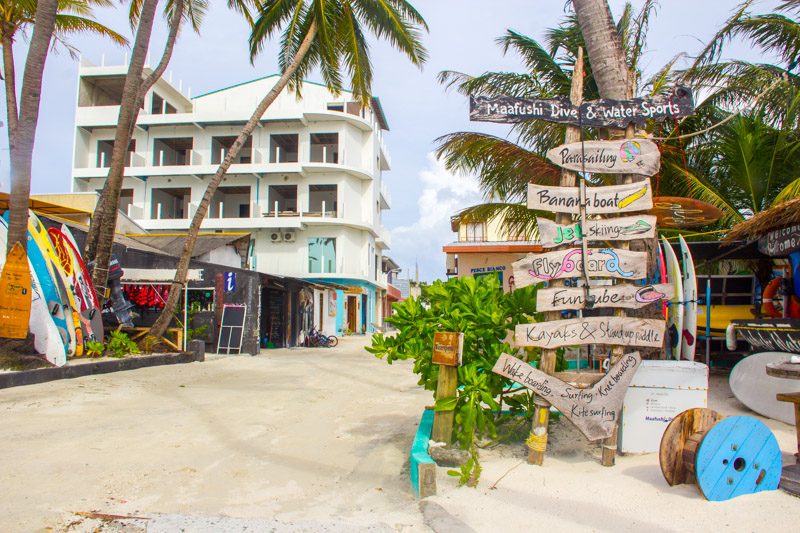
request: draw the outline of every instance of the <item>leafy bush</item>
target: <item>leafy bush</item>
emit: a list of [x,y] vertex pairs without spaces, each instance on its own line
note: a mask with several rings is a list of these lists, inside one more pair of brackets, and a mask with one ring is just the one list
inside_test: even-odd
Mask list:
[[87,354],[91,357],[101,356],[105,350],[106,346],[102,343],[94,340],[86,340],[85,347]]
[[120,358],[124,357],[124,355],[132,353],[139,353],[139,349],[135,342],[132,341],[126,333],[119,331],[110,331],[110,339],[106,347],[111,353],[112,357]]
[[[432,363],[433,333],[439,331],[460,332],[464,333],[462,366],[458,368],[458,390],[456,399],[446,398],[436,402],[435,410],[455,410],[454,435],[461,448],[470,451],[471,459],[457,472],[450,473],[460,477],[461,483],[475,484],[480,474],[480,467],[475,446],[476,430],[479,436],[497,437],[496,420],[501,408],[500,399],[504,390],[513,382],[491,371],[502,352],[517,353],[505,340],[509,331],[517,325],[536,321],[535,302],[538,286],[519,289],[511,293],[503,293],[499,281],[492,276],[481,280],[470,278],[452,279],[446,282],[436,281],[426,289],[430,304],[426,309],[414,297],[393,305],[396,314],[386,320],[399,329],[395,336],[374,335],[368,351],[391,364],[396,360],[414,359],[414,372],[420,376],[418,384],[435,393],[438,381],[439,366]],[[528,360],[538,359],[539,349],[526,349]],[[513,402],[514,409],[524,408],[525,400]]]

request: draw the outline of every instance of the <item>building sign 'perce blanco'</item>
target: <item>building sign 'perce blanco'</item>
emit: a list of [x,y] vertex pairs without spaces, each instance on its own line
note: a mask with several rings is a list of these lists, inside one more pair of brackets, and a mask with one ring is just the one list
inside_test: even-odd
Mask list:
[[612,277],[631,280],[646,278],[647,252],[634,252],[626,250],[609,248],[588,250],[588,259],[584,262],[583,251],[579,248],[575,248],[544,253],[529,254],[522,259],[512,263],[516,289],[554,279],[579,277],[583,274],[585,265],[587,275],[594,277]]
[[564,346],[595,344],[603,344],[660,348],[663,343],[665,328],[665,320],[613,317],[584,317],[586,318],[568,319],[549,322],[517,325],[515,331],[515,341],[518,346],[533,346],[545,348],[556,348]]
[[626,241],[637,239],[654,238],[656,230],[656,217],[647,215],[606,219],[592,219],[586,221],[586,227],[582,228],[579,222],[566,225],[560,225],[548,219],[537,217],[537,223],[541,245],[546,248],[580,243],[585,235],[588,242],[599,241]]
[[[626,284],[622,285],[594,286],[589,288],[588,292],[593,308],[621,308],[638,309],[656,302],[673,300],[675,296],[675,289],[673,284],[661,284],[640,286]],[[586,298],[587,292],[584,287],[558,287],[537,290],[537,312],[548,311],[577,310],[586,308]]]
[[529,364],[507,354],[502,354],[493,368],[493,372],[518,382],[549,402],[565,416],[591,441],[607,438],[611,436],[620,414],[624,397],[631,379],[642,362],[638,351],[623,356],[613,365],[605,376],[590,388],[578,388],[536,369]]
[[[652,192],[649,180],[645,181],[621,185],[586,187],[586,214],[614,214],[622,212],[627,212],[649,210],[652,206]],[[527,208],[537,210],[561,213],[580,214],[580,191],[578,187],[557,187],[528,184],[527,199]]]
[[660,120],[680,118],[694,114],[694,104],[691,89],[677,85],[669,95],[662,95],[646,98],[635,98],[628,100],[618,100],[602,99],[585,102],[578,107],[571,104],[568,98],[537,99],[519,98],[500,96],[493,97],[485,96],[470,97],[470,120],[503,123],[516,123],[536,120],[580,126],[614,127],[624,129],[631,122],[643,127],[647,119]]
[[660,167],[660,152],[658,146],[651,141],[644,139],[625,139],[609,141],[586,141],[562,145],[547,151],[547,158],[559,167],[578,172],[617,174],[627,173],[651,176],[657,173]]

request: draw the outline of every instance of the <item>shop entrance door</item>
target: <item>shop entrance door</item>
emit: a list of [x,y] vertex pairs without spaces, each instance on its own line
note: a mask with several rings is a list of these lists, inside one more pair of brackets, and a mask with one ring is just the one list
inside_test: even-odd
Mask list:
[[356,296],[348,296],[348,300],[347,321],[348,319],[347,329],[354,333],[356,332],[357,324],[357,305],[358,300]]

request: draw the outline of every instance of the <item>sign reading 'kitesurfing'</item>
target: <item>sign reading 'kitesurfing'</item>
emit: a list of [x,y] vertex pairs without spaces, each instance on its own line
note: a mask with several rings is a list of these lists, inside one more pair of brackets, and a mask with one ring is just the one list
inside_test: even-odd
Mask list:
[[658,120],[681,118],[694,114],[694,104],[691,90],[687,87],[677,86],[670,95],[662,95],[646,98],[635,98],[628,100],[618,100],[602,99],[585,102],[578,107],[571,104],[568,98],[537,99],[517,98],[502,96],[492,97],[484,96],[470,97],[470,120],[503,123],[517,123],[535,119],[577,126],[592,126],[625,128],[631,122],[643,127],[647,119]]
[[589,242],[610,240],[619,241],[626,241],[636,239],[654,238],[655,234],[656,216],[637,216],[606,219],[587,220],[584,229],[579,222],[566,225],[560,225],[548,219],[537,217],[537,223],[542,246],[546,248],[567,244],[577,244],[585,237]]
[[647,252],[635,252],[619,249],[588,249],[588,259],[584,261],[582,249],[576,248],[545,253],[529,254],[524,258],[512,263],[516,288],[521,288],[527,286],[554,279],[577,277],[581,276],[585,268],[588,275],[593,277],[604,276],[632,280],[646,278]]
[[[652,192],[649,181],[621,185],[590,187],[586,187],[586,214],[604,214],[647,210],[652,207]],[[528,184],[527,205],[529,209],[553,212],[580,214],[580,191],[578,187],[552,187]]]
[[[675,299],[675,287],[671,284],[662,284],[639,286],[626,284],[619,285],[595,286],[589,287],[588,292],[593,308],[621,308],[638,309],[656,302]],[[558,287],[537,290],[537,312],[550,311],[575,310],[587,308],[586,299],[587,291],[585,287]]]
[[547,151],[547,158],[552,162],[562,168],[579,172],[620,174],[625,173],[651,176],[658,172],[660,165],[660,152],[658,146],[651,141],[643,139],[626,139],[610,141],[588,141],[562,145]]

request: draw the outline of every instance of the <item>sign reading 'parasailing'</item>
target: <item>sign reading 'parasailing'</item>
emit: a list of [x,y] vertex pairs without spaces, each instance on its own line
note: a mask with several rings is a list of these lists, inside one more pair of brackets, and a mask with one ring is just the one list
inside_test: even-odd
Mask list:
[[651,141],[644,139],[624,139],[611,141],[588,141],[561,145],[548,151],[547,158],[559,167],[578,172],[617,174],[637,174],[651,176],[657,173],[660,167],[660,152],[658,146]]

